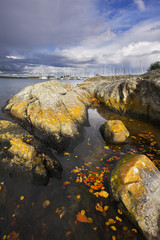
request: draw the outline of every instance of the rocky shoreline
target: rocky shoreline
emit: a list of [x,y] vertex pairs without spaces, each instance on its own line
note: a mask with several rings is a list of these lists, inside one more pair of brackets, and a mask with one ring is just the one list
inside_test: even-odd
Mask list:
[[[76,87],[66,83],[61,83],[55,80],[29,86],[23,89],[9,100],[4,110],[15,118],[24,128],[17,124],[6,121],[0,120],[0,138],[1,149],[0,156],[2,169],[11,176],[19,175],[30,183],[47,184],[49,177],[60,176],[62,170],[62,166],[55,158],[53,149],[59,152],[66,150],[73,143],[75,144],[78,139],[82,137],[83,127],[88,125],[88,115],[87,110],[96,99],[107,108],[121,114],[129,114],[139,118],[144,118],[153,121],[160,122],[160,73],[153,72],[139,76],[96,77],[87,79]],[[142,220],[143,224],[138,224],[147,239],[159,239],[160,235],[159,218],[159,208],[156,206],[160,187],[159,174],[158,168],[152,172],[156,171],[157,176],[154,191],[145,190],[139,206],[146,208],[152,207],[153,212],[150,212],[149,226],[146,232],[147,222]],[[129,136],[129,132],[120,121],[108,121],[99,128],[105,140],[116,144],[125,142]],[[130,195],[124,195],[121,190],[117,199],[118,190],[112,187],[117,180],[121,179],[121,175],[114,174],[111,178],[110,184],[112,189],[112,193],[115,199],[124,205],[129,213],[132,213],[133,208],[138,205],[139,197],[137,198],[140,188],[133,187],[133,192],[125,189],[125,193]],[[153,166],[149,162],[147,171],[141,164],[136,166],[136,171],[131,170],[134,165],[131,160],[131,166],[127,164],[127,170],[130,174],[131,184],[136,183],[135,176],[137,177],[137,171],[140,172],[138,178],[143,181],[143,174],[151,186],[155,179],[154,175],[155,174],[151,174]],[[139,215],[129,214],[133,220],[139,223]],[[143,204],[148,197],[149,203]],[[141,218],[149,218],[147,214]],[[130,207],[126,206],[130,200]],[[154,198],[150,197],[153,191]],[[155,203],[149,199],[155,199]],[[126,202],[122,199],[125,196]],[[121,162],[126,164],[126,160]]]
[[150,73],[138,76],[126,76],[104,77],[99,77],[86,79],[83,83],[78,86],[88,92],[94,97],[95,97],[108,108],[113,111],[117,112],[121,114],[128,114],[138,118],[142,118],[147,119],[153,121],[160,122],[160,73],[156,71],[155,73]]
[[47,148],[45,145],[40,142],[32,135],[17,124],[8,121],[0,120],[0,145],[1,149],[0,154],[0,164],[2,173],[7,173],[9,176],[21,179],[28,183],[38,184],[45,185],[48,183],[49,177],[61,177],[62,166],[61,165],[54,156],[52,149]]

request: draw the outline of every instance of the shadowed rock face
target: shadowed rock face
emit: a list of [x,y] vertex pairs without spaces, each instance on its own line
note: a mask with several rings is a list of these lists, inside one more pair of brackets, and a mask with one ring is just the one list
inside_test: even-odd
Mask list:
[[93,96],[99,99],[105,106],[114,111],[124,114],[131,114],[137,117],[143,117],[152,120],[160,121],[160,75],[151,76],[146,74],[147,75],[135,76],[127,76],[107,77],[93,78],[85,80],[79,87],[86,90]]
[[48,183],[49,177],[60,177],[62,169],[61,165],[56,159],[53,154],[51,150],[47,148],[37,140],[30,134],[25,130],[16,124],[6,121],[1,120],[0,123],[0,167],[1,173],[7,173],[11,176],[22,179],[27,183],[40,184],[44,185]]
[[25,125],[29,127],[28,130],[32,132],[38,138],[52,147],[60,151],[64,149],[66,144],[69,143],[70,139],[74,139],[80,136],[79,128],[87,122],[87,108],[89,105],[89,94],[85,91],[79,88],[74,88],[71,84],[63,83],[55,80],[37,84],[27,87],[22,90],[16,95],[10,99],[5,109],[7,111],[15,117],[25,123]]
[[110,183],[113,196],[120,204],[123,210],[130,216],[133,221],[137,223],[147,239],[160,239],[160,175],[159,171],[151,161],[144,155],[129,155],[120,160],[115,168],[111,174]]

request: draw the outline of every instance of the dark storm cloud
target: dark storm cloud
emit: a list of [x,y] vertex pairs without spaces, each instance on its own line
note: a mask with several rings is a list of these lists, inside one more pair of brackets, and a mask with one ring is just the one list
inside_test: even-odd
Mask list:
[[[3,71],[23,72],[24,67],[30,64],[40,64],[54,66],[69,66],[75,62],[56,54],[51,55],[44,53],[50,51],[54,52],[57,48],[62,49],[66,47],[75,46],[90,35],[95,33],[102,28],[101,19],[96,17],[97,14],[94,3],[98,0],[2,0],[0,8],[0,70]],[[6,56],[17,56],[18,54],[25,58],[20,60],[14,59],[7,59]]]
[[60,46],[62,47],[68,45],[75,44],[84,38],[94,30],[95,30],[97,23],[97,19],[95,20],[93,16],[95,15],[95,9],[93,9],[93,0],[35,0],[2,0],[0,10],[0,30],[1,28],[0,41],[1,45],[6,46],[14,47],[18,49],[30,47],[37,47]]
[[58,67],[77,67],[82,64],[95,64],[96,62],[96,60],[94,58],[90,59],[87,61],[86,60],[82,61],[83,60],[77,61],[79,60],[75,61],[74,59],[69,59],[66,57],[60,55],[48,54],[38,54],[40,53],[36,54],[30,58],[20,59],[6,58],[2,61],[0,61],[0,71],[1,71],[6,74],[9,73],[13,73],[22,74],[26,71],[25,68],[26,66],[31,67],[33,68],[38,66],[38,65]]

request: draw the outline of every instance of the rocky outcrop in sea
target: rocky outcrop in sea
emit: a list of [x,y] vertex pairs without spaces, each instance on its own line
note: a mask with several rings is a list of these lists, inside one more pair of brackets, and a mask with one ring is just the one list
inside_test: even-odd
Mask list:
[[50,177],[61,177],[62,166],[55,157],[52,151],[52,149],[48,148],[25,130],[17,124],[8,121],[0,120],[0,168],[1,174],[7,173],[9,176],[21,179],[28,183],[38,184],[45,185],[48,183]]
[[57,149],[59,151],[63,151],[69,145],[71,140],[78,138],[81,134],[80,132],[84,124],[87,123],[87,109],[89,105],[89,101],[90,95],[84,90],[80,88],[76,87],[75,88],[70,84],[60,82],[56,80],[53,80],[29,86],[23,89],[17,94],[10,99],[5,109],[5,110],[17,119],[23,122],[23,126],[30,132],[35,136],[46,144],[53,148]]
[[150,73],[138,76],[125,76],[103,77],[98,77],[86,79],[83,83],[78,86],[85,90],[95,97],[108,108],[113,111],[123,114],[129,114],[139,118],[143,118],[160,122],[160,75],[157,71],[153,74]]
[[160,239],[160,177],[160,172],[150,160],[147,156],[143,155],[128,155],[121,159],[116,166],[112,172],[110,180],[110,183],[113,196],[119,204],[119,206],[129,217],[142,231],[144,235],[147,239],[153,239],[157,240]]

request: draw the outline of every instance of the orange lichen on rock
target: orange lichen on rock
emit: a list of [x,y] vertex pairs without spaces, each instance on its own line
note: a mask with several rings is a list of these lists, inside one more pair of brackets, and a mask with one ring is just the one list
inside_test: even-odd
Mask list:
[[14,114],[12,115],[18,118],[23,120],[24,118],[25,120],[26,115],[26,111],[28,103],[29,102],[25,101],[18,104],[14,104],[16,105],[12,106],[11,110],[11,114]]
[[152,226],[152,231],[150,234],[156,235],[158,230],[157,224],[158,222],[159,214],[157,210],[158,202],[160,203],[159,197],[160,191],[160,174],[158,170],[154,164],[146,155],[136,155],[130,155],[126,156],[119,161],[115,168],[112,172],[110,182],[111,187],[113,196],[116,200],[122,202],[125,207],[124,209],[125,213],[127,208],[129,214],[133,221],[136,221],[140,227],[144,232],[147,232],[149,227]]
[[34,147],[24,142],[20,139],[13,138],[10,142],[11,146],[9,150],[9,152],[11,152],[13,154],[17,155],[21,158],[23,158],[29,160],[35,157],[36,153]]
[[76,120],[81,122],[83,116],[85,112],[84,107],[82,104],[80,104],[74,107],[70,107],[67,109],[73,120]]
[[103,124],[102,125],[100,129],[105,140],[108,141],[115,143],[121,143],[127,140],[128,136],[130,135],[128,131],[122,121],[118,120],[110,120],[108,121]]

